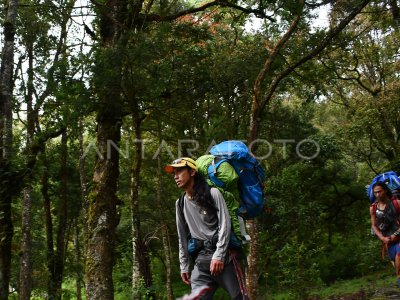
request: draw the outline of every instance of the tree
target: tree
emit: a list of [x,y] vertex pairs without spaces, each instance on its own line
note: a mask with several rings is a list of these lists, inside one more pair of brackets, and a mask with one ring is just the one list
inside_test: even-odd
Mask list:
[[[398,137],[400,133],[399,128],[399,114],[396,108],[398,87],[396,71],[398,63],[396,55],[398,48],[394,41],[398,38],[398,31],[392,29],[396,28],[389,12],[385,12],[385,6],[377,4],[370,9],[379,13],[379,17],[372,12],[369,16],[359,17],[359,23],[364,24],[359,29],[355,26],[349,26],[342,36],[342,40],[348,40],[348,44],[334,48],[320,60],[328,75],[327,98],[330,103],[325,106],[327,110],[334,109],[339,109],[343,111],[343,118],[336,122],[341,122],[342,128],[339,132],[335,129],[336,135],[342,139],[357,141],[354,143],[350,143],[349,154],[368,164],[372,172],[376,174],[388,169],[397,169],[399,158],[399,148]],[[336,63],[332,64],[334,58]]]
[[11,168],[12,138],[12,108],[14,55],[15,22],[17,13],[18,0],[9,0],[3,25],[4,29],[4,42],[2,52],[0,75],[0,170],[0,180],[1,184],[0,193],[0,289],[0,300],[8,299],[9,279],[10,274],[11,252],[11,245],[13,234],[13,225],[11,215],[11,203],[13,194],[11,190],[13,188],[10,173],[13,172]]
[[[20,265],[20,281],[19,285],[20,293],[20,299],[30,299],[31,294],[32,282],[31,274],[32,272],[31,238],[31,225],[32,218],[31,214],[32,200],[32,184],[28,178],[27,186],[24,188],[22,222],[21,228],[22,234],[22,240],[21,247],[22,255]],[[34,136],[35,130],[35,116],[33,112],[33,85],[34,81],[33,74],[34,76],[33,63],[33,40],[31,37],[27,46],[28,58],[28,76],[27,89],[25,98],[27,106],[27,134],[26,138],[27,150],[30,151]]]
[[[329,44],[361,11],[370,1],[359,1],[353,6],[348,8],[349,12],[344,18],[328,31],[326,35],[310,50],[306,49],[297,57],[293,58],[294,62],[289,64],[283,63],[277,67],[274,63],[279,55],[285,55],[284,49],[288,47],[291,39],[295,41],[293,37],[296,30],[301,33],[300,18],[306,13],[304,9],[304,1],[298,1],[297,6],[293,3],[287,3],[294,15],[292,21],[286,21],[289,23],[287,31],[279,37],[277,42],[271,46],[271,50],[266,59],[265,62],[258,75],[253,88],[254,92],[252,99],[249,132],[247,139],[249,145],[258,138],[262,121],[262,115],[266,107],[274,96],[281,82],[285,79],[295,70],[321,53]],[[259,271],[257,270],[258,263],[259,243],[257,223],[252,223],[250,227],[250,232],[252,236],[252,241],[250,250],[249,269],[248,283],[250,298],[257,298],[258,284],[257,284]],[[256,147],[251,150],[255,153]]]

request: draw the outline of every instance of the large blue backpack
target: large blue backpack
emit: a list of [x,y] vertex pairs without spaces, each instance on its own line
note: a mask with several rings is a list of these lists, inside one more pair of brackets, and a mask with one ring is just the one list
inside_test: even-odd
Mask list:
[[246,145],[240,141],[225,141],[210,148],[210,153],[217,158],[208,168],[208,176],[213,183],[219,187],[224,188],[224,184],[218,177],[217,167],[224,162],[227,162],[232,165],[239,177],[238,184],[239,196],[241,201],[239,209],[237,214],[244,217],[246,219],[251,219],[261,214],[265,203],[264,190],[265,173],[261,165],[250,153]]
[[390,190],[399,189],[400,187],[400,179],[396,172],[392,171],[389,171],[378,175],[374,177],[371,183],[367,188],[367,194],[369,198],[371,203],[375,203],[375,196],[373,192],[373,187],[375,183],[379,182],[383,182],[388,186]]

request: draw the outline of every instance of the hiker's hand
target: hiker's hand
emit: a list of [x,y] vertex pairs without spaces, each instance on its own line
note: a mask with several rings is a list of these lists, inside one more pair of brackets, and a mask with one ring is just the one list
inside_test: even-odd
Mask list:
[[389,238],[391,243],[397,242],[398,241],[398,237],[395,235],[391,235]]
[[183,274],[182,272],[181,277],[182,280],[185,284],[190,285],[190,273],[188,272],[184,273]]
[[216,276],[223,272],[224,266],[224,262],[221,261],[216,259],[212,259],[210,266],[210,269],[211,275]]
[[391,240],[390,241],[390,237],[385,237],[385,235],[382,239],[382,242],[386,243],[384,244],[389,244]]

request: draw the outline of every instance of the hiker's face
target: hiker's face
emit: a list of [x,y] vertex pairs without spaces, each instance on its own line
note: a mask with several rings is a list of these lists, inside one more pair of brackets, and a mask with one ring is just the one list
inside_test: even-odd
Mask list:
[[375,197],[379,200],[385,199],[386,197],[386,193],[384,189],[380,186],[377,186],[373,189]]
[[176,183],[178,187],[183,189],[185,190],[192,186],[194,178],[195,172],[194,170],[186,168],[175,168],[174,171],[174,178]]

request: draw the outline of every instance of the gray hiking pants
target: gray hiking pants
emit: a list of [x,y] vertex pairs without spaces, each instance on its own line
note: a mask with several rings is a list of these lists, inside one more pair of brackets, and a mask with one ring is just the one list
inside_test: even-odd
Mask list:
[[192,290],[195,290],[203,288],[207,286],[211,289],[199,299],[204,300],[212,299],[214,294],[219,286],[227,291],[232,299],[237,300],[248,300],[247,296],[243,295],[241,291],[240,285],[234,263],[230,258],[227,258],[225,264],[224,269],[222,273],[216,276],[211,275],[210,270],[210,266],[212,255],[212,253],[206,253],[202,250],[198,255],[195,261],[195,265],[191,275],[191,286]]

